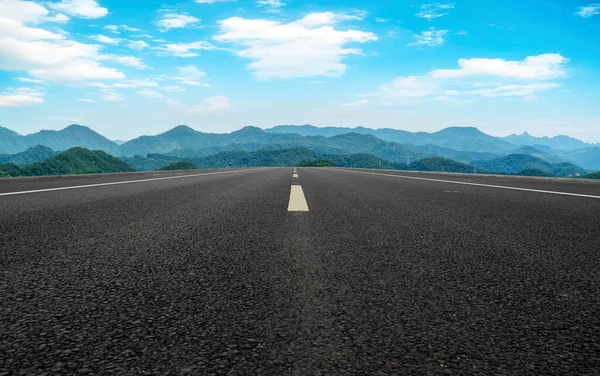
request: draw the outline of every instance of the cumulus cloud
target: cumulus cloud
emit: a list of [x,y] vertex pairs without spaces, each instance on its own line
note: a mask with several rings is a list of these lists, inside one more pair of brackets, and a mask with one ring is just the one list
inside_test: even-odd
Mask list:
[[430,4],[425,4],[421,5],[421,11],[415,15],[418,17],[429,20],[431,20],[448,15],[448,13],[444,11],[454,8],[454,4],[450,3],[446,4],[440,3],[434,3]]
[[168,77],[167,78],[176,82],[180,84],[192,86],[200,86],[198,85],[210,86],[200,82],[206,77],[206,73],[201,71],[195,66],[190,65],[186,66],[177,67],[178,74],[176,76]]
[[48,6],[72,16],[93,19],[102,18],[108,14],[108,9],[100,6],[97,0],[63,0],[57,3],[48,3]]
[[131,56],[110,56],[110,60],[111,59],[123,65],[133,67],[139,69],[143,69],[150,68],[145,64],[144,64],[142,60],[139,58]]
[[[509,61],[501,59],[489,59],[483,58],[459,60],[459,69],[442,69],[434,70],[423,76],[417,76],[399,77],[390,83],[381,85],[377,92],[366,94],[366,97],[378,98],[382,103],[400,103],[409,98],[434,98],[446,101],[463,101],[456,98],[499,97],[515,97],[532,98],[538,93],[554,89],[561,86],[560,82],[552,81],[565,76],[564,65],[570,60],[558,54],[544,54],[528,57],[521,61]],[[483,80],[483,82],[473,81],[474,79]]]
[[156,50],[160,50],[162,55],[169,55],[186,58],[195,57],[199,56],[199,54],[192,51],[205,50],[214,50],[218,48],[208,42],[204,41],[195,41],[197,42],[185,43],[170,43],[159,47],[155,47]]
[[16,90],[15,92],[11,93],[0,93],[0,107],[19,107],[28,106],[36,104],[45,103],[41,93],[37,93],[25,92]]
[[588,4],[590,5],[580,7],[578,12],[574,13],[582,17],[587,18],[600,14],[600,3],[594,3],[592,4]]
[[129,48],[136,50],[142,50],[145,48],[151,47],[150,46],[147,42],[140,40],[136,40],[138,41],[131,41],[125,45]]
[[101,98],[106,101],[109,102],[116,102],[123,101],[126,99],[120,94],[115,92],[109,91],[101,94]]
[[198,24],[201,20],[195,17],[186,14],[180,13],[164,13],[160,19],[156,21],[156,25],[160,28],[161,31],[167,31],[174,28],[185,28],[189,26],[194,26]]
[[10,89],[5,92],[0,92],[0,107],[19,107],[43,103],[44,101],[43,97],[43,93],[35,89],[21,87],[21,88]]
[[95,101],[91,99],[85,98],[81,98],[77,99],[77,102],[91,103],[95,103]]
[[459,69],[440,69],[432,71],[430,75],[435,78],[450,78],[463,77],[486,76],[494,76],[521,79],[550,79],[565,75],[564,66],[569,60],[561,55],[553,53],[534,56],[530,56],[521,61],[509,61],[502,59],[479,58],[461,59],[458,61]]
[[108,44],[117,44],[121,41],[120,40],[116,38],[112,38],[104,35],[98,34],[96,35],[90,36],[90,38],[95,40],[101,43]]
[[[19,2],[12,0],[2,0],[3,11],[0,20],[0,70],[27,71],[32,78],[53,81],[64,81],[71,82],[92,79],[121,79],[125,77],[119,70],[103,66],[100,62],[102,56],[99,52],[100,46],[68,40],[64,34],[52,32],[44,29],[27,25],[45,21],[49,11],[40,5],[32,2]],[[71,2],[64,1],[50,5],[82,4],[76,1]],[[88,9],[87,13],[93,12]]]
[[229,98],[225,96],[215,96],[205,99],[203,104],[196,105],[191,108],[192,112],[199,113],[215,113],[226,112],[232,109]]
[[432,26],[429,30],[421,32],[422,33],[415,36],[416,41],[408,44],[408,46],[427,46],[432,47],[443,44],[445,40],[444,41],[444,37],[448,32],[448,30],[437,30]]
[[257,0],[256,2],[258,6],[264,8],[266,12],[273,13],[278,13],[280,12],[280,8],[284,6],[286,4],[281,0]]
[[14,80],[17,80],[21,82],[39,84],[45,84],[45,81],[39,79],[35,79],[26,77],[15,77]]
[[362,55],[362,50],[358,48],[345,48],[345,45],[352,43],[365,43],[377,40],[377,36],[373,33],[350,29],[345,31],[338,30],[333,26],[349,16],[326,12],[308,15],[297,21],[286,23],[263,19],[247,19],[235,17],[219,21],[220,33],[213,38],[221,42],[231,43],[238,47],[236,54],[241,57],[252,60],[248,67],[259,79],[280,78],[309,77],[322,75],[329,76],[340,76],[345,73],[347,66],[341,62],[349,55]]

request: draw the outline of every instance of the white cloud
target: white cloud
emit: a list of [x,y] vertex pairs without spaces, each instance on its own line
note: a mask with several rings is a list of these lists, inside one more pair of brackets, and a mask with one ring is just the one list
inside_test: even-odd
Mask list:
[[376,16],[375,21],[375,22],[380,23],[386,23],[390,21],[389,19],[381,18],[377,18]]
[[[309,77],[322,75],[329,76],[340,76],[344,74],[347,66],[341,61],[349,55],[360,55],[362,50],[355,48],[343,48],[347,43],[364,43],[377,40],[377,36],[373,33],[350,29],[345,31],[336,30],[332,24],[336,22],[336,16],[321,14],[317,16],[309,15],[295,22],[285,24],[280,22],[262,19],[246,19],[235,17],[224,20],[218,22],[222,33],[214,37],[218,41],[232,43],[240,47],[237,55],[254,61],[247,66],[259,79],[278,78]],[[320,24],[326,21],[330,24]],[[312,23],[315,27],[307,26]]]
[[1,17],[21,22],[38,22],[49,13],[47,9],[40,5],[30,1],[10,0],[1,0],[2,8]]
[[164,96],[158,92],[154,90],[148,89],[144,89],[136,92],[136,93],[149,98],[153,98],[160,99],[164,98]]
[[574,13],[581,16],[582,17],[587,18],[600,14],[600,3],[595,3],[591,4],[588,4],[590,5],[580,7],[578,12]]
[[[557,54],[545,54],[529,57],[521,61],[507,61],[500,59],[459,59],[460,69],[438,69],[421,76],[398,77],[391,83],[380,86],[377,92],[364,95],[365,97],[378,98],[382,104],[406,103],[408,98],[434,98],[438,100],[460,103],[480,97],[521,97],[527,99],[534,98],[538,93],[558,88],[562,84],[550,81],[565,75],[562,65],[566,64],[569,60]],[[484,82],[472,80],[484,78]]]
[[352,14],[346,13],[338,13],[330,12],[312,13],[307,15],[301,19],[293,23],[299,25],[309,28],[328,25],[332,25],[342,21],[355,20],[363,20],[367,13],[362,11],[358,11]]
[[545,91],[557,88],[561,86],[560,84],[552,82],[547,83],[519,84],[506,85],[490,89],[483,89],[467,92],[467,94],[476,95],[480,95],[486,97],[503,97],[510,96],[531,97],[541,91]]
[[167,31],[174,28],[184,28],[198,24],[201,20],[195,17],[185,14],[169,13],[165,13],[160,20],[156,21],[156,25],[163,31]]
[[65,23],[69,21],[70,19],[71,18],[61,13],[58,13],[54,16],[50,17],[46,17],[45,16],[44,21],[48,22]]
[[198,86],[203,84],[200,81],[206,77],[206,73],[201,71],[196,67],[192,65],[188,66],[177,67],[178,75],[173,77],[169,77],[170,79],[175,81],[180,84],[192,86]]
[[142,50],[145,48],[151,47],[150,46],[150,45],[144,41],[140,40],[136,40],[138,41],[130,41],[126,46],[132,49],[137,50]]
[[69,15],[84,18],[92,18],[90,19],[102,18],[108,14],[108,9],[101,7],[96,0],[63,0],[57,3],[47,3],[52,8],[61,11]]
[[360,100],[352,102],[342,104],[338,107],[345,108],[350,108],[363,107],[369,104],[370,100],[368,99],[362,99],[364,100]]
[[71,82],[90,79],[124,79],[124,74],[115,69],[105,67],[98,62],[103,58],[99,53],[100,46],[96,45],[77,42],[66,39],[66,32],[56,33],[40,28],[25,26],[24,23],[46,22],[48,11],[44,8],[29,2],[17,2],[13,0],[3,0],[2,6],[6,5],[7,13],[2,12],[2,16],[7,15],[14,18],[0,17],[0,70],[27,71],[32,78],[53,81],[66,81]]
[[232,109],[229,98],[225,96],[213,96],[215,97],[210,97],[205,100],[203,104],[196,105],[191,108],[192,112],[201,113],[213,113],[226,112]]
[[415,34],[416,41],[408,44],[407,46],[420,46],[424,45],[432,47],[443,44],[444,42],[444,37],[448,32],[448,30],[436,30],[433,26],[429,30],[421,32],[421,34]]
[[502,59],[476,58],[458,60],[459,69],[440,69],[430,72],[430,75],[435,78],[451,78],[464,77],[487,76],[494,76],[510,78],[531,80],[550,79],[565,75],[564,66],[570,60],[556,53],[552,53],[534,56],[530,56],[521,61],[509,61]]
[[417,17],[432,20],[449,14],[443,11],[454,8],[454,4],[450,3],[449,4],[435,3],[432,4],[425,4],[421,5],[421,12],[416,14]]
[[115,102],[122,101],[125,99],[122,95],[115,92],[108,91],[110,92],[101,93],[101,98],[109,102]]
[[199,56],[199,54],[191,51],[200,50],[213,50],[218,48],[208,42],[204,41],[196,41],[198,42],[184,43],[175,43],[167,44],[163,46],[159,47],[155,47],[155,49],[160,50],[162,55],[169,55],[186,58],[194,57]]
[[136,28],[130,27],[127,25],[122,24],[121,26],[120,24],[120,28],[123,30],[132,32],[136,32],[140,31],[140,30]]
[[39,84],[45,84],[45,81],[39,79],[35,79],[26,77],[15,77],[14,80],[17,80],[21,82]]
[[109,84],[98,82],[87,83],[86,86],[93,87],[105,90],[118,89],[132,89],[140,87],[158,87],[158,83],[154,81],[150,80],[125,80],[125,81]]
[[90,38],[102,43],[109,44],[117,44],[121,41],[119,39],[115,38],[111,38],[107,36],[98,34],[99,35],[96,35],[90,36]]
[[154,90],[148,89],[144,89],[136,92],[138,94],[148,98],[151,98],[160,100],[168,104],[173,105],[177,105],[180,103],[179,102],[171,98],[169,98],[158,92]]
[[368,96],[376,96],[385,97],[386,99],[413,98],[424,97],[434,95],[440,91],[437,83],[429,77],[423,76],[409,76],[405,77],[397,77],[392,83],[379,86],[379,92]]
[[266,12],[273,13],[278,13],[280,12],[280,8],[284,6],[285,5],[283,1],[281,0],[256,0],[257,5],[266,9]]
[[0,107],[20,107],[30,105],[39,104],[44,102],[43,96],[44,94],[39,91],[35,89],[21,87],[0,94]]
[[144,69],[148,68],[148,66],[144,64],[142,60],[139,58],[131,56],[111,56],[111,59],[123,65],[134,67],[138,69]]
[[118,30],[118,26],[114,25],[105,25],[104,28],[116,34],[120,34],[120,32]]
[[77,99],[77,102],[91,103],[95,103],[95,101],[91,99],[85,98],[79,98],[81,99]]
[[20,21],[4,18],[0,18],[0,38],[6,38],[17,39],[25,41],[46,40],[53,40],[64,39],[64,36],[60,34],[51,32],[44,29],[24,26],[22,22]]
[[186,91],[186,89],[180,86],[172,85],[170,86],[164,86],[162,89],[165,91],[173,93]]

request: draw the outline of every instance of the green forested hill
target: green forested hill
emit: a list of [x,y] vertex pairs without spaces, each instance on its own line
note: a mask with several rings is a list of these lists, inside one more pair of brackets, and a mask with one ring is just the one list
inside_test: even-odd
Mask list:
[[0,155],[0,163],[10,163],[18,165],[28,165],[33,163],[42,161],[58,153],[46,146],[38,145],[16,154],[10,155]]
[[102,151],[93,151],[82,148],[76,147],[46,159],[41,162],[34,163],[28,166],[19,166],[11,164],[0,165],[0,170],[4,175],[13,176],[30,176],[53,175],[61,175],[91,173],[130,172],[135,170],[125,162]]
[[161,168],[159,170],[163,171],[184,170],[190,170],[197,169],[197,167],[194,163],[187,161],[178,161]]
[[501,173],[516,174],[525,170],[538,170],[548,174],[567,177],[569,176],[586,175],[585,170],[573,164],[565,162],[561,163],[553,163],[531,155],[521,154],[512,154],[504,157],[486,161],[478,161],[472,165],[482,169]]

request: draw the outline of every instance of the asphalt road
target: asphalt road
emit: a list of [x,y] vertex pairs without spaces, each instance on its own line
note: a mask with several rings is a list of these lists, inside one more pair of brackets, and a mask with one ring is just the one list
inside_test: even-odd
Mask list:
[[[141,175],[0,180],[0,375],[40,374],[199,375],[418,375],[451,374],[484,375],[600,375],[600,197],[600,184],[561,181],[337,169],[298,169],[299,178],[292,178],[292,168],[278,168]],[[175,176],[179,178],[12,195],[5,195],[11,192]],[[289,212],[291,184],[300,184],[309,212]],[[538,190],[571,193],[575,195],[545,193]],[[495,185],[532,190],[502,189]]]

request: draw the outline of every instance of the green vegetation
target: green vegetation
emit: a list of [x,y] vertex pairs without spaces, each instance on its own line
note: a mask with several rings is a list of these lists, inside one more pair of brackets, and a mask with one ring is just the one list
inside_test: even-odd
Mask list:
[[37,145],[28,149],[25,151],[12,155],[0,155],[0,163],[10,163],[20,165],[28,165],[33,163],[42,161],[48,158],[57,154],[55,151],[47,147],[41,145]]
[[595,172],[583,176],[583,178],[592,179],[600,179],[600,172]]
[[84,174],[89,173],[129,172],[136,171],[130,166],[121,160],[110,155],[102,151],[91,151],[83,148],[75,147],[64,152],[28,166],[21,166],[10,164],[0,165],[0,170],[4,175],[13,176],[30,176],[53,175]]
[[179,161],[171,164],[167,166],[160,168],[159,170],[163,171],[178,170],[190,170],[197,169],[197,167],[194,163],[187,161]]
[[311,161],[303,161],[294,165],[297,167],[334,167],[338,166],[334,163],[328,160],[315,160]]
[[475,165],[480,168],[501,173],[514,174],[518,174],[522,171],[540,170],[546,174],[568,177],[587,174],[585,170],[571,163],[566,162],[558,163],[552,163],[548,161],[531,155],[523,154],[512,154],[504,157],[486,161],[478,161]]
[[481,169],[477,170],[472,166],[468,165],[449,159],[442,158],[438,157],[428,158],[418,161],[411,163],[406,169],[410,170],[419,171],[442,172],[465,173],[471,173],[475,172],[482,173],[486,173],[486,171]]

